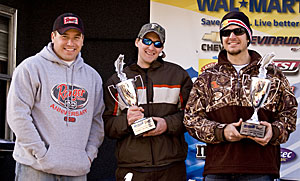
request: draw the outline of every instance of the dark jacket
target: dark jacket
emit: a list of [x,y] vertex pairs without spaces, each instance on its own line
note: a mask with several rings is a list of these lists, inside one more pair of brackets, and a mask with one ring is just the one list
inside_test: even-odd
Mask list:
[[[150,137],[135,136],[131,128],[127,122],[127,109],[115,102],[105,87],[105,99],[106,109],[104,113],[105,129],[105,134],[110,138],[117,139],[116,155],[119,167],[154,167],[167,165],[177,161],[184,161],[187,153],[187,144],[184,137],[185,128],[183,124],[183,113],[190,91],[192,87],[192,83],[190,78],[186,71],[179,66],[165,61],[154,61],[151,66],[146,72],[135,63],[126,67],[124,71],[129,79],[141,74],[146,90],[142,89],[142,85],[139,79],[136,83],[140,95],[146,94],[148,96],[139,96],[139,106],[143,107],[145,117],[160,117],[165,119],[167,124],[167,131],[161,135]],[[121,81],[119,79],[115,73],[107,82],[106,87],[110,85],[115,85]],[[113,95],[118,96],[117,92],[113,89]]]
[[258,114],[259,120],[270,122],[272,126],[273,136],[269,144],[262,146],[255,142],[249,139],[243,139],[237,142],[226,142],[223,135],[224,127],[228,124],[236,122],[241,118],[245,121],[249,119],[252,115],[254,110],[250,103],[250,91],[251,77],[258,75],[260,55],[254,51],[248,50],[252,60],[248,65],[240,70],[239,75],[227,58],[225,50],[219,53],[218,63],[213,67],[208,69],[202,74],[197,79],[190,94],[186,109],[185,119],[184,123],[190,135],[199,140],[207,143],[207,153],[204,171],[204,175],[211,174],[230,174],[234,173],[243,174],[269,174],[278,176],[280,167],[280,148],[279,144],[286,142],[290,133],[296,129],[297,107],[297,102],[289,84],[286,78],[283,74],[276,66],[272,65],[268,66],[267,78],[272,81],[269,95],[265,102],[265,106],[259,109]]

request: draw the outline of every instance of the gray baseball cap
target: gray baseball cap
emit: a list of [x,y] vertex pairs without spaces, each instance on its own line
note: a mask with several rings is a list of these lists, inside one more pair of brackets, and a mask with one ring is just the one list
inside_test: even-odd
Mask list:
[[152,32],[156,33],[159,37],[162,43],[166,42],[165,41],[165,29],[163,27],[156,23],[149,23],[144,25],[143,25],[138,35],[138,38],[143,38],[147,33]]

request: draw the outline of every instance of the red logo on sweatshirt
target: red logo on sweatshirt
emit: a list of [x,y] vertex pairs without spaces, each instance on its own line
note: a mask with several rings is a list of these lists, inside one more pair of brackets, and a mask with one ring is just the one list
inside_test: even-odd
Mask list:
[[58,104],[65,108],[69,108],[71,110],[84,108],[87,105],[88,101],[88,92],[83,88],[73,85],[62,84],[58,84],[54,86],[51,91],[51,96],[54,101]]

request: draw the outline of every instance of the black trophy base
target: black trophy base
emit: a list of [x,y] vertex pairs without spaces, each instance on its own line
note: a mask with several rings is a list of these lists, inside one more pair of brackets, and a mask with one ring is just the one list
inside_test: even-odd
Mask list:
[[242,122],[240,132],[240,134],[248,136],[259,137],[259,138],[263,138],[265,135],[266,126],[264,125],[252,123],[244,122]]
[[153,117],[149,117],[147,118],[143,118],[138,120],[134,122],[131,126],[135,135],[138,136],[136,135],[141,135],[143,133],[147,132],[156,128],[155,124],[152,118]]

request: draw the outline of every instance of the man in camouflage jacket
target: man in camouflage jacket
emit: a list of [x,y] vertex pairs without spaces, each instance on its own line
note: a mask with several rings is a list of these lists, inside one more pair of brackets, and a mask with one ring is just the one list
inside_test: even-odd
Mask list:
[[264,105],[258,112],[258,117],[261,124],[266,126],[265,137],[260,138],[242,135],[238,131],[242,122],[250,119],[254,111],[250,101],[250,90],[251,78],[258,75],[260,66],[259,61],[261,57],[258,53],[247,48],[251,40],[252,32],[248,17],[240,12],[231,12],[224,16],[221,22],[220,36],[224,49],[219,53],[218,62],[214,67],[208,69],[198,77],[193,86],[185,111],[184,123],[190,135],[203,142],[207,143],[206,160],[203,174],[206,181],[219,179],[230,180],[234,179],[239,180],[247,179],[252,180],[272,180],[279,177],[280,161],[280,144],[286,142],[290,134],[296,129],[297,107],[297,102],[288,81],[281,71],[274,65],[267,66],[267,79],[271,80],[271,86],[269,95]]

